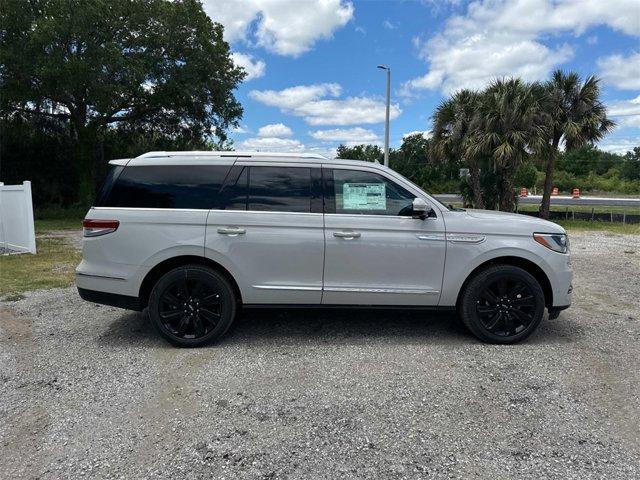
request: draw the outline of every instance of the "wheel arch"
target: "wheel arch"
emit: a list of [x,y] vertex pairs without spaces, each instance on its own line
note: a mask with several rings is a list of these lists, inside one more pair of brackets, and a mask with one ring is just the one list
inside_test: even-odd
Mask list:
[[540,285],[543,291],[545,299],[545,306],[548,308],[553,305],[553,292],[550,280],[542,268],[532,261],[522,257],[512,256],[501,256],[486,261],[478,266],[467,275],[458,293],[455,307],[459,307],[460,301],[463,293],[469,281],[479,273],[487,268],[497,265],[511,265],[521,268],[534,276]]
[[148,304],[148,300],[154,285],[164,274],[173,269],[184,265],[193,264],[207,266],[223,276],[228,280],[232,287],[239,303],[242,304],[242,297],[240,289],[232,274],[222,265],[208,258],[199,256],[189,255],[181,255],[164,260],[153,267],[145,276],[141,284],[139,292],[139,298],[140,304],[144,309]]

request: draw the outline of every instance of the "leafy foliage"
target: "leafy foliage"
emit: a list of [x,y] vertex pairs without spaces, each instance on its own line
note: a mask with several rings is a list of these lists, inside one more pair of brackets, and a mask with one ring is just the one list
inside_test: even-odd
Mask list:
[[44,117],[62,121],[66,128],[77,169],[77,177],[85,197],[94,190],[96,142],[112,125],[125,124],[128,129],[158,133],[167,138],[200,139],[213,136],[224,142],[228,126],[237,124],[243,109],[232,93],[246,74],[232,62],[228,45],[223,39],[223,26],[211,21],[197,0],[98,0],[90,2],[79,0],[4,0],[3,5],[3,24],[0,39],[0,111],[5,118],[17,115]]
[[340,145],[337,149],[336,158],[349,159],[373,162],[380,161],[383,157],[383,151],[378,145],[369,145],[361,144],[352,146]]

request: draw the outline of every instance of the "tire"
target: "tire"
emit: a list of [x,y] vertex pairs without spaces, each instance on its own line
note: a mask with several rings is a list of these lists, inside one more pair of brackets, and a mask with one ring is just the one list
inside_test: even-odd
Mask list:
[[475,275],[465,287],[461,297],[459,308],[461,318],[466,327],[478,338],[486,343],[511,344],[523,340],[536,330],[544,316],[545,300],[543,290],[536,279],[523,269],[510,265],[496,265],[483,270]]
[[210,343],[224,335],[232,324],[236,315],[236,296],[228,280],[213,269],[199,265],[187,265],[173,269],[162,276],[152,289],[148,307],[149,316],[160,335],[174,345],[181,347],[197,347]]

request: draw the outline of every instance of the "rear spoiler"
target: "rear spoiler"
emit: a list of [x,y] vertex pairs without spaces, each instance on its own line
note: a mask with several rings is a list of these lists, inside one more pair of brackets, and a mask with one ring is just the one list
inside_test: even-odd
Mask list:
[[126,166],[131,159],[132,158],[128,158],[124,159],[116,159],[108,161],[109,165],[123,166]]

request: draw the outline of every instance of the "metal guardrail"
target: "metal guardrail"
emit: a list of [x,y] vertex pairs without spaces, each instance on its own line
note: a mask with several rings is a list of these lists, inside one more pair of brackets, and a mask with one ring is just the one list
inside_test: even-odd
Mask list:
[[[570,196],[551,196],[551,205],[596,206],[636,207],[640,210],[640,198],[618,198],[596,197],[586,197],[574,198]],[[441,194],[437,195],[433,195],[436,199],[444,203],[459,203],[463,202],[463,196],[455,194]],[[525,196],[518,199],[519,204],[532,204],[539,205],[542,200],[542,196],[538,195]]]

